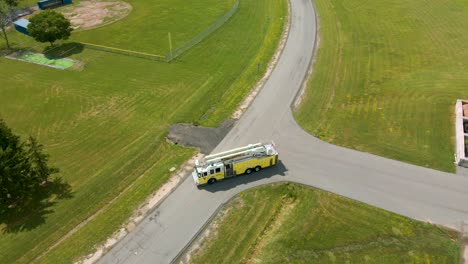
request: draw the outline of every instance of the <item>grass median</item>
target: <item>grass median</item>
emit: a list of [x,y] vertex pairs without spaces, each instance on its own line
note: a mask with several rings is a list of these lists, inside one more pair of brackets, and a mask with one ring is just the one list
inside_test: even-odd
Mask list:
[[444,171],[454,171],[453,159],[454,149],[454,106],[456,98],[467,98],[468,76],[465,62],[468,58],[468,51],[465,47],[468,42],[468,3],[461,1],[440,1],[429,4],[423,0],[409,1],[398,0],[370,1],[359,0],[350,2],[342,0],[334,1],[317,0],[313,2],[317,10],[320,26],[319,35],[320,39],[315,66],[306,93],[299,110],[295,115],[299,124],[312,134],[331,143]]

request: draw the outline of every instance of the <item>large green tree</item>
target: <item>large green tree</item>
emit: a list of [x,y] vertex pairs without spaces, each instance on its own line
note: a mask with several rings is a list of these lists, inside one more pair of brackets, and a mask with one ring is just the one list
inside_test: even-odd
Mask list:
[[42,153],[42,147],[35,139],[31,137],[25,142],[21,142],[19,136],[15,135],[7,126],[3,120],[0,120],[0,213],[10,208],[20,206],[27,203],[33,196],[35,192],[45,183],[47,182],[51,174],[58,172],[58,169],[49,167],[47,163],[49,155]]
[[14,14],[17,10],[18,4],[18,0],[0,0],[0,27],[2,31],[3,35],[2,36],[5,40],[8,49],[10,46],[6,29],[9,24],[11,23],[14,18]]
[[69,38],[73,29],[69,20],[63,16],[63,14],[50,10],[46,10],[48,11],[43,11],[35,15],[30,18],[30,23],[28,26],[28,31],[32,37],[36,40],[40,42],[49,42],[52,46],[55,41],[61,39],[65,40]]

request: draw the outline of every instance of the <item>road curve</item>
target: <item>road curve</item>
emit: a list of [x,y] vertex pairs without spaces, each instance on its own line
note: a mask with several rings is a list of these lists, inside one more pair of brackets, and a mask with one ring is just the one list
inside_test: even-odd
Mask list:
[[250,107],[236,125],[217,147],[215,152],[254,142],[274,139],[278,148],[281,162],[276,166],[248,176],[242,176],[226,180],[199,190],[188,177],[164,202],[143,220],[138,226],[111,249],[99,262],[104,263],[170,263],[203,226],[222,204],[241,191],[264,184],[281,181],[290,181],[305,184],[326,190],[416,219],[428,221],[457,229],[463,220],[468,220],[468,177],[436,171],[335,146],[316,139],[301,129],[294,120],[290,107],[306,75],[312,58],[316,32],[315,12],[310,0],[291,0],[291,23],[289,36],[282,54],[269,79]]

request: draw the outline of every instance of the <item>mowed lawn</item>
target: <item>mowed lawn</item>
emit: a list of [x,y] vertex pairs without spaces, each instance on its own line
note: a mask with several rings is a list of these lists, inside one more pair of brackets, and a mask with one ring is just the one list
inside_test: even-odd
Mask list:
[[77,32],[74,37],[83,42],[149,53],[164,55],[169,51],[169,39],[168,34],[171,33],[171,37],[173,48],[180,46],[192,38],[197,34],[200,33],[234,7],[236,0],[212,0],[194,1],[189,4],[183,0],[175,0],[171,1],[128,1],[132,6],[132,11],[131,15],[123,19],[122,23],[108,25],[94,30]]
[[458,233],[395,214],[327,192],[295,184],[280,184],[263,186],[243,192],[233,199],[221,212],[221,216],[215,217],[216,224],[203,244],[191,256],[191,263],[369,263],[458,263],[459,253]]
[[468,98],[468,1],[446,0],[429,2],[420,0],[409,1],[397,0],[368,1],[364,0],[346,1],[315,0],[314,4],[318,12],[320,42],[313,73],[310,80],[305,97],[299,110],[296,114],[297,121],[310,133],[332,143],[423,166],[445,171],[454,171],[454,105],[457,98]]
[[[171,124],[181,122],[195,122],[214,126],[228,117],[264,71],[280,37],[287,10],[286,0],[242,0],[238,11],[228,22],[202,42],[170,64],[88,49],[71,57],[85,62],[83,71],[63,71],[32,64],[0,58],[0,115],[17,134],[36,136],[51,156],[51,163],[61,170],[60,176],[72,186],[71,198],[51,201],[50,205],[10,224],[13,231],[0,233],[0,263],[69,263],[92,251],[95,244],[102,242],[118,228],[144,199],[167,180],[170,168],[179,166],[194,153],[195,149],[186,149],[166,143],[165,137]],[[167,45],[167,31],[171,31],[175,43],[187,41],[215,21],[234,5],[235,1],[200,0],[196,3],[168,0],[150,1],[136,0],[131,2],[133,10],[129,17],[109,26],[75,34],[70,41],[83,41],[148,52],[160,50]],[[42,50],[45,46],[37,45],[25,36],[11,32],[10,37],[15,47],[28,47]],[[101,212],[77,230],[72,236],[64,236],[97,211]],[[49,251],[49,248],[65,237],[64,241]],[[148,12],[156,14],[141,22]],[[257,73],[257,63],[261,63],[261,71]],[[2,221],[0,229],[6,228]]]

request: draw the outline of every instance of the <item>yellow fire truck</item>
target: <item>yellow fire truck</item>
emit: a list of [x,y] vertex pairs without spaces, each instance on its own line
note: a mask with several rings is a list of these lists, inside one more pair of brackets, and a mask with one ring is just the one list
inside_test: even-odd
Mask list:
[[255,171],[256,172],[264,168],[276,165],[278,160],[278,153],[273,142],[271,143],[262,143],[250,144],[246,146],[219,153],[206,156],[203,160],[195,160],[195,168],[192,175],[196,185],[211,184],[219,180],[220,180],[242,174],[249,174]]

